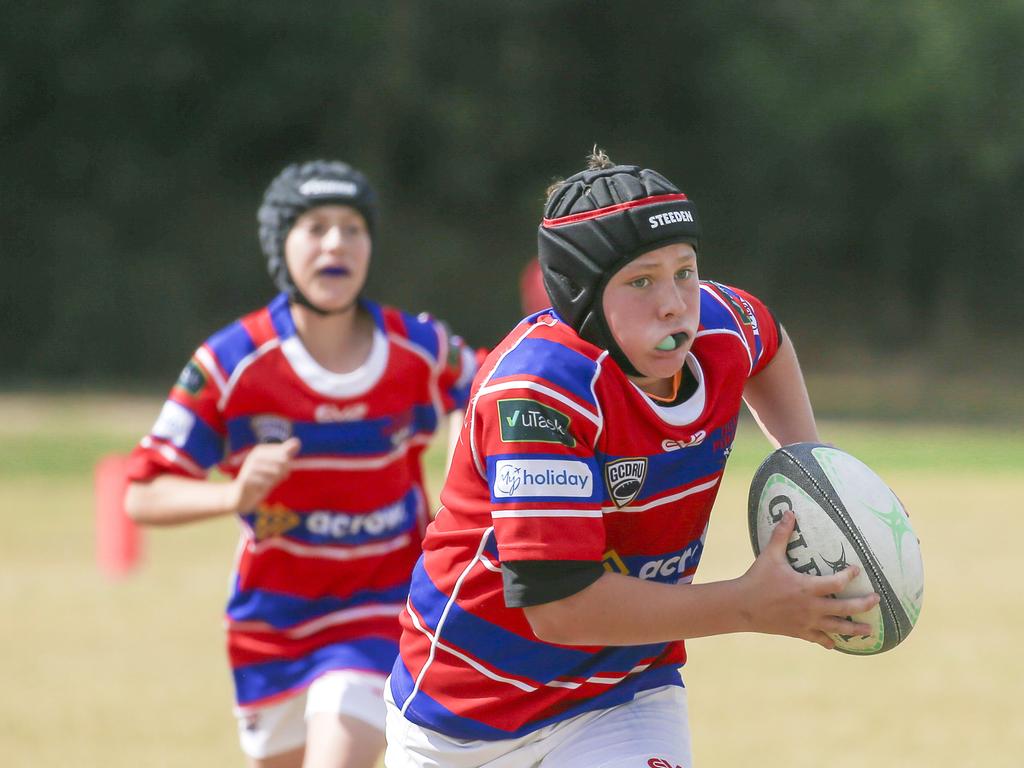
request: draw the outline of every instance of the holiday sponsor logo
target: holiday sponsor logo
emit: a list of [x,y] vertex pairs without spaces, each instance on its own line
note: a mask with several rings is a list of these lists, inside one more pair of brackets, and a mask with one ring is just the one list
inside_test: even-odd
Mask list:
[[191,411],[175,401],[167,400],[164,404],[151,432],[154,437],[166,440],[180,448],[184,446],[195,423],[195,416]]
[[367,513],[357,514],[319,510],[309,513],[306,518],[306,527],[309,532],[315,535],[340,539],[362,535],[376,537],[399,531],[407,525],[407,515],[404,503],[400,501],[387,506]]
[[318,405],[314,412],[314,420],[319,423],[333,423],[357,421],[364,419],[369,409],[368,404],[360,402],[343,406],[327,403]]
[[646,457],[619,459],[606,464],[604,469],[607,488],[612,500],[618,508],[624,507],[637,498],[643,485],[647,472],[648,461]]
[[648,220],[651,229],[656,229],[661,226],[665,226],[673,223],[686,222],[691,223],[695,221],[692,212],[685,210],[674,210],[650,216]]
[[258,443],[281,443],[292,436],[292,423],[284,418],[272,415],[259,415],[250,418],[250,425]]
[[590,467],[582,461],[547,459],[508,459],[495,461],[493,491],[494,498],[527,497],[589,498],[593,492],[593,474]]
[[192,395],[197,395],[207,383],[207,377],[201,366],[194,360],[190,360],[181,372],[176,382],[176,386],[182,389]]
[[502,442],[528,442],[557,443],[571,448],[576,446],[576,439],[570,434],[571,417],[554,408],[529,399],[515,398],[499,400],[497,404]]

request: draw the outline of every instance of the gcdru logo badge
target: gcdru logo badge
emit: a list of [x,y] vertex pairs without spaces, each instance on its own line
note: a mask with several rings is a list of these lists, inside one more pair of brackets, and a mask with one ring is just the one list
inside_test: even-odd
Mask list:
[[251,427],[258,443],[281,443],[292,436],[292,423],[286,419],[276,416],[262,415],[253,417],[250,421]]
[[553,408],[529,399],[515,398],[497,401],[502,442],[535,442],[560,444],[572,448],[577,444],[570,432],[571,417]]
[[605,465],[605,472],[606,484],[610,495],[617,508],[621,508],[627,505],[637,498],[644,482],[647,472],[648,461],[646,457],[617,459]]

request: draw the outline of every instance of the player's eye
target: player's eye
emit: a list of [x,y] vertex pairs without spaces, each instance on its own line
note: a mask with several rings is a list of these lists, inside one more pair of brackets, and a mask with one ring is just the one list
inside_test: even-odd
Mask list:
[[631,287],[640,288],[644,288],[650,285],[652,283],[648,277],[639,277],[632,280],[628,283]]
[[685,268],[680,270],[676,274],[676,278],[682,280],[686,280],[690,279],[693,275],[693,270],[689,268]]

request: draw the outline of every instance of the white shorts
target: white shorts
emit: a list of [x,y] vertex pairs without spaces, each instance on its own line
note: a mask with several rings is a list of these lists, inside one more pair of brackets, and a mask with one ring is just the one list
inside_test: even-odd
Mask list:
[[665,686],[638,694],[632,701],[607,709],[584,713],[568,720],[545,727],[520,738],[494,741],[453,739],[415,724],[406,719],[392,701],[389,688],[384,691],[387,710],[387,748],[385,756],[385,768],[581,768],[692,768],[686,689],[678,686]]
[[236,710],[241,748],[245,754],[255,759],[265,758],[301,747],[306,742],[306,719],[317,713],[343,714],[360,719],[384,731],[386,713],[383,697],[385,677],[382,675],[351,670],[331,671],[314,680],[308,688],[288,698],[260,707]]

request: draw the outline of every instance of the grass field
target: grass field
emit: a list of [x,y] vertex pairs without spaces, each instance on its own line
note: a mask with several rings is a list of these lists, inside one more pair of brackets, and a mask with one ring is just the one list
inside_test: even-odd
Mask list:
[[[0,542],[0,613],[4,620],[0,649],[0,766],[97,768],[242,765],[233,730],[230,685],[222,651],[221,614],[237,529],[231,520],[147,533],[143,567],[116,583],[101,575],[94,564],[92,467],[103,453],[128,450],[157,414],[158,401],[115,397],[32,397],[0,396],[0,497],[8,523]],[[1020,766],[1024,761],[1024,730],[1018,701],[1024,690],[1024,663],[1018,645],[1023,628],[1018,542],[1024,541],[1024,434],[1011,430],[823,422],[823,436],[869,463],[894,487],[911,512],[925,557],[926,598],[918,628],[904,645],[878,658],[852,658],[783,638],[740,635],[692,641],[687,670],[696,763],[703,768],[753,766],[928,766]],[[768,447],[749,427],[741,431],[714,517],[699,581],[738,575],[750,562],[744,510],[747,481]],[[438,455],[431,456],[435,493],[438,485]]]

